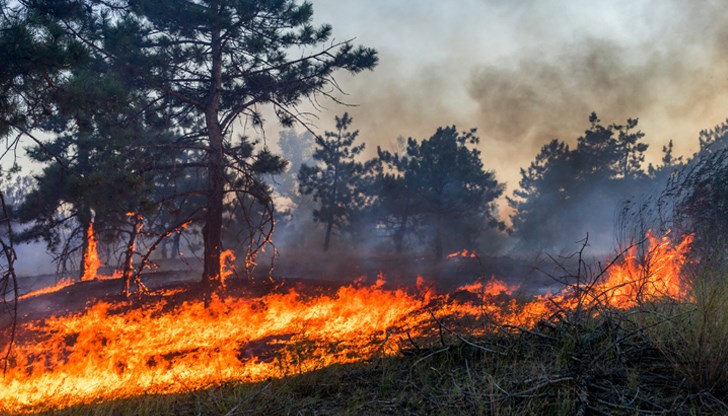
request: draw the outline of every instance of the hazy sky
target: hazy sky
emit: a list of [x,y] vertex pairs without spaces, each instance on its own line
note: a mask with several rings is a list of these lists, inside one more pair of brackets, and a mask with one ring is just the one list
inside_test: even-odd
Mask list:
[[605,123],[622,122],[628,117],[637,117],[650,145],[650,161],[659,161],[661,147],[673,138],[678,154],[690,154],[697,148],[697,133],[728,118],[728,1],[639,1],[457,0],[448,2],[427,0],[313,0],[315,21],[332,24],[337,41],[356,37],[355,42],[378,49],[381,64],[372,72],[338,78],[348,95],[346,101],[359,106],[347,109],[331,104],[316,126],[329,129],[333,115],[348,110],[354,117],[353,127],[358,129],[372,152],[378,144],[389,146],[398,136],[428,138],[438,126],[455,124],[461,129],[478,128],[486,167],[496,170],[499,178],[508,182],[509,194],[517,184],[519,168],[527,166],[544,143],[555,136],[572,143],[588,126],[587,117],[594,110]]

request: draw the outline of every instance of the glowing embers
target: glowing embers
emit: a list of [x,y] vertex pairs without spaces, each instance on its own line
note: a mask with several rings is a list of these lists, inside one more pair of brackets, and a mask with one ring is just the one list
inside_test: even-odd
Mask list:
[[466,249],[463,249],[462,251],[451,253],[446,256],[447,259],[466,258],[477,258],[477,255],[473,252]]

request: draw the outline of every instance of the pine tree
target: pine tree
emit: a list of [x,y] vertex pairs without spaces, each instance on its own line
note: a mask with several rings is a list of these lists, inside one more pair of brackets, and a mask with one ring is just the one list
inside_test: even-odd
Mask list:
[[397,174],[384,176],[386,190],[381,201],[390,216],[399,216],[394,234],[395,244],[400,250],[402,234],[412,229],[412,221],[428,226],[421,232],[429,232],[435,259],[443,259],[446,245],[464,245],[473,250],[479,232],[485,227],[504,228],[503,224],[497,217],[496,199],[502,195],[504,188],[496,179],[494,172],[485,170],[479,149],[470,147],[479,143],[475,130],[459,133],[455,126],[438,128],[433,136],[419,142],[411,138],[407,140],[406,152],[402,155],[379,151],[379,158]]
[[352,120],[348,113],[344,113],[341,117],[336,117],[336,131],[327,131],[323,136],[315,137],[316,147],[312,158],[319,163],[313,166],[302,165],[298,175],[300,192],[304,195],[312,195],[314,200],[320,205],[313,213],[315,221],[325,224],[325,234],[323,246],[324,252],[329,249],[332,234],[334,230],[339,230],[350,222],[353,212],[362,205],[364,196],[360,183],[365,175],[366,169],[364,165],[356,159],[366,147],[364,143],[354,145],[359,133],[358,129],[352,132],[348,130]]
[[[204,210],[201,220],[204,250],[203,283],[211,290],[219,285],[223,216],[229,201],[253,198],[261,204],[271,206],[269,193],[257,177],[262,174],[282,171],[283,161],[247,137],[233,138],[233,126],[242,119],[255,126],[262,126],[261,106],[270,106],[284,125],[289,126],[301,120],[298,106],[303,98],[317,96],[334,97],[337,85],[332,77],[337,70],[345,70],[354,73],[373,68],[377,61],[375,50],[355,46],[350,42],[331,43],[332,28],[328,25],[314,27],[312,23],[313,9],[311,3],[288,0],[185,1],[181,0],[114,0],[102,2],[83,0],[28,0],[27,5],[48,16],[51,22],[64,22],[63,27],[111,66],[127,85],[146,97],[146,102],[165,107],[177,118],[175,151],[203,150],[198,159],[183,165],[190,169],[203,169],[206,180]],[[80,10],[75,21],[67,22],[66,10]],[[155,109],[139,109],[143,114]]]

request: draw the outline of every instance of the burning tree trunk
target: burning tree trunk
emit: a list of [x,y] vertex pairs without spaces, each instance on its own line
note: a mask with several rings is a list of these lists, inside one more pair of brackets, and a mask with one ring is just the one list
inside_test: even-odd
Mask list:
[[100,266],[100,262],[97,249],[97,241],[93,226],[93,222],[91,221],[84,226],[84,239],[82,249],[82,260],[80,274],[80,281],[86,281],[94,279]]

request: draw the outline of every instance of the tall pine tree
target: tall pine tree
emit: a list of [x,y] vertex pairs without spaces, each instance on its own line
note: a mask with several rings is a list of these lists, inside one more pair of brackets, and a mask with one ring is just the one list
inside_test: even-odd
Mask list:
[[[260,126],[263,122],[260,111],[262,106],[271,106],[283,124],[289,126],[300,119],[298,107],[302,99],[316,95],[334,98],[337,86],[332,75],[340,69],[355,73],[375,67],[377,59],[375,50],[354,46],[350,41],[331,43],[332,28],[328,25],[313,27],[313,9],[310,3],[291,0],[204,0],[194,1],[172,0],[122,0],[99,2],[87,0],[28,0],[28,5],[56,18],[56,22],[115,67],[128,84],[145,93],[149,102],[166,104],[179,117],[189,121],[175,143],[181,149],[202,150],[202,157],[184,165],[192,169],[203,168],[206,181],[203,219],[204,261],[203,281],[208,288],[219,287],[223,216],[227,200],[252,197],[269,206],[270,200],[257,175],[284,169],[281,160],[245,137],[233,138],[233,126],[241,120]],[[62,10],[80,8],[85,12],[84,18],[75,22],[68,22]]]

